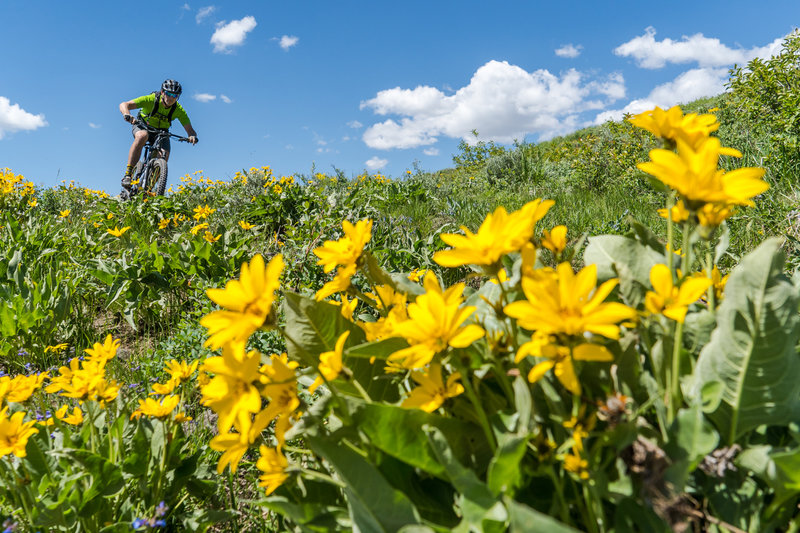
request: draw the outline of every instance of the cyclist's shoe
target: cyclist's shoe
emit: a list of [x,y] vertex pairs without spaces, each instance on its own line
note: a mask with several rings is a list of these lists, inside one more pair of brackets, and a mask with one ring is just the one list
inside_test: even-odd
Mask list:
[[126,189],[123,188],[121,191],[119,196],[121,200],[126,201],[130,199],[130,192]]
[[131,176],[126,174],[122,179],[121,181],[121,185],[125,190],[130,191],[132,187]]

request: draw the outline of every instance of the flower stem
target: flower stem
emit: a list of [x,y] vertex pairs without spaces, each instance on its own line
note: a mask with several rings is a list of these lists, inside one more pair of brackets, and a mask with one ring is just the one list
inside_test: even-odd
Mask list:
[[711,248],[710,243],[706,252],[706,269],[709,280],[712,282],[707,291],[708,309],[715,312],[716,306],[716,302],[715,289],[713,281],[713,270],[714,266],[713,261]]
[[[677,323],[675,332],[671,366],[670,381],[670,396],[668,404],[667,417],[667,423],[671,424],[674,419],[681,402],[680,379],[680,360],[682,344],[683,330],[683,321]],[[690,243],[691,223],[688,219],[684,224],[683,233],[683,243],[682,248],[683,254],[681,268],[681,275],[686,276],[691,266],[691,248]]]
[[461,364],[456,355],[452,360],[457,370],[462,377],[462,381],[466,394],[476,411],[476,415],[484,432],[493,453],[497,447],[494,435],[491,428],[488,417],[481,403],[476,394],[472,384],[471,375]]

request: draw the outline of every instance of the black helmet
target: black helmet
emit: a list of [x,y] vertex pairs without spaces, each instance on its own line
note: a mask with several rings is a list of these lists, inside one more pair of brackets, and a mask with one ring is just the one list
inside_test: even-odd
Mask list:
[[163,92],[170,92],[179,95],[182,93],[182,88],[180,83],[175,80],[167,79],[162,83],[161,90]]

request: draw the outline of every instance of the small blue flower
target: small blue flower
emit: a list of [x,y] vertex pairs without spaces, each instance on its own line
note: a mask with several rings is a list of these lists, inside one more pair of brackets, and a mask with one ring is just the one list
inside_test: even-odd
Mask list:
[[145,520],[141,518],[136,518],[132,523],[133,530],[134,529],[138,529],[144,526],[146,522]]

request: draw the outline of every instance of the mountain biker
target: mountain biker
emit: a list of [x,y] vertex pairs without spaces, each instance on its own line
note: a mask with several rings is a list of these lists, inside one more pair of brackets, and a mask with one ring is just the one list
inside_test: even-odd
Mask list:
[[[199,141],[185,110],[177,101],[182,92],[181,84],[175,80],[167,79],[161,84],[161,90],[132,100],[120,103],[119,108],[125,121],[133,123],[132,132],[134,139],[130,149],[125,173],[122,179],[122,187],[129,191],[131,187],[131,173],[140,156],[142,149],[148,140],[154,141],[156,134],[147,131],[135,122],[135,117],[130,114],[131,110],[141,108],[140,118],[151,127],[159,129],[168,129],[174,119],[178,119],[186,131],[190,143],[195,144]],[[170,149],[169,137],[164,137],[159,145],[153,148],[160,148],[164,153],[164,158],[168,160]]]

